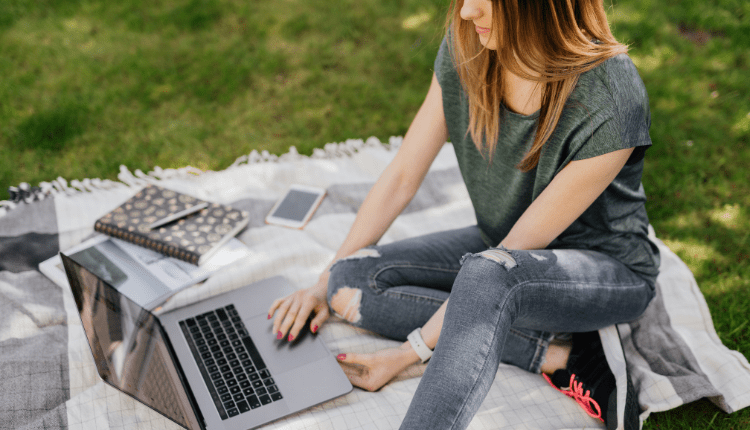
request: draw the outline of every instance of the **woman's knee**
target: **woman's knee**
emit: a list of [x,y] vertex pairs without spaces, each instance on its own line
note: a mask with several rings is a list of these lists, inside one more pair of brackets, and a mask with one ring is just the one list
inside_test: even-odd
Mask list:
[[487,270],[485,266],[496,270],[498,265],[508,271],[510,271],[518,266],[517,255],[514,255],[514,252],[503,248],[492,248],[473,254],[467,254],[462,259],[462,270],[468,263],[471,264],[472,270],[476,270],[475,267],[481,267],[481,270]]
[[511,251],[498,248],[492,248],[481,252],[472,254],[466,254],[461,261],[461,268],[451,291],[451,302],[459,299],[463,302],[467,300],[473,303],[483,302],[484,304],[495,303],[506,300],[509,294],[512,294],[519,279],[514,273],[520,268],[516,258]]
[[[468,278],[476,281],[483,280],[492,283],[502,282],[500,278],[508,278],[518,267],[517,257],[510,251],[500,248],[491,248],[477,253],[464,255],[461,260],[461,268],[459,272],[459,277]],[[488,282],[482,282],[483,285]]]

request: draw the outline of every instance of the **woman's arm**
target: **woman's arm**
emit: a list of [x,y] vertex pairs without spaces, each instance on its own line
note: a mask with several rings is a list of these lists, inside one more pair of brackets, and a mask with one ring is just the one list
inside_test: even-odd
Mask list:
[[573,223],[599,196],[614,179],[624,166],[634,149],[628,148],[601,155],[596,157],[571,162],[557,174],[545,189],[524,212],[500,244],[509,249],[543,249]]
[[394,159],[386,168],[368,194],[358,212],[350,231],[332,261],[314,286],[275,301],[269,310],[269,319],[276,313],[273,329],[274,333],[288,334],[295,339],[312,312],[316,315],[310,326],[313,332],[326,320],[330,312],[326,300],[327,285],[330,267],[336,260],[345,257],[362,248],[377,243],[395,219],[409,203],[420,186],[432,163],[448,137],[442,103],[442,91],[433,73],[431,85],[423,103],[411,124]]
[[[509,249],[543,249],[568,227],[585,211],[613,180],[625,164],[634,149],[630,148],[583,160],[571,162],[554,178],[548,186],[520,217],[504,240],[499,244]],[[348,354],[339,361],[349,364],[344,368],[353,384],[369,390],[376,390],[409,366],[418,362],[419,358],[408,342],[404,342],[399,348],[381,351],[375,354]],[[432,350],[436,346],[442,326],[448,300],[446,300],[420,331],[425,342]]]
[[[522,214],[500,245],[510,249],[543,249],[565,230],[584,212],[615,178],[625,164],[634,148],[630,148],[617,151],[588,159],[571,162],[559,173],[553,179],[547,187]],[[436,312],[422,329],[422,335],[428,347],[434,348],[438,339],[447,303],[447,300]]]
[[353,225],[333,260],[345,257],[366,246],[375,244],[412,199],[425,177],[429,168],[446,141],[448,136],[442,105],[442,92],[434,73],[432,82],[426,98],[408,130],[396,156],[384,171],[368,194],[358,212]]

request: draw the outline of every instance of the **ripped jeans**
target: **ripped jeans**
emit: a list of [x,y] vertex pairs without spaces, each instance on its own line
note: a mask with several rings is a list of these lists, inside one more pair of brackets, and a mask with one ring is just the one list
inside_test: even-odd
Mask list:
[[445,300],[450,296],[439,340],[402,424],[403,429],[466,428],[489,390],[500,362],[511,364],[538,374],[551,339],[558,332],[584,332],[635,319],[643,312],[654,295],[654,286],[616,260],[595,251],[561,250],[508,251],[487,247],[481,239],[478,228],[474,226],[404,240],[381,246],[369,247],[332,265],[329,281],[328,302],[348,287],[354,291],[342,314],[352,324],[401,341],[415,328],[423,326]]

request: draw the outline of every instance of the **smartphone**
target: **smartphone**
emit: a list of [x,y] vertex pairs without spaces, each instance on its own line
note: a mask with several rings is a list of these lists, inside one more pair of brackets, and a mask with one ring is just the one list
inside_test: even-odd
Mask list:
[[326,194],[326,190],[321,188],[301,185],[292,185],[275,205],[265,219],[266,223],[276,225],[293,228],[302,229],[312,216]]

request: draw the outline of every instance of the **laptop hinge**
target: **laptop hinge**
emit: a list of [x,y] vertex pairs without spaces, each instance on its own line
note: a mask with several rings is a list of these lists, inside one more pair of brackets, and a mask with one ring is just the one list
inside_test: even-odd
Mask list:
[[[182,383],[196,418],[202,430],[207,430],[207,425],[198,405],[197,401],[195,397],[176,354],[168,335],[162,326],[161,328],[163,335],[169,353],[174,364],[181,382]],[[161,326],[161,322],[157,318],[158,324]]]

